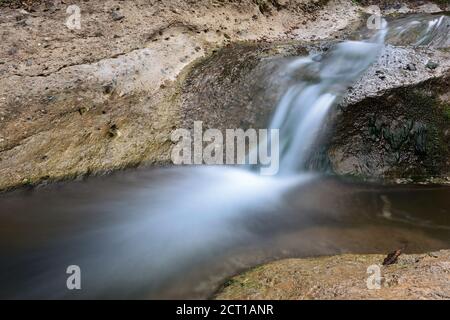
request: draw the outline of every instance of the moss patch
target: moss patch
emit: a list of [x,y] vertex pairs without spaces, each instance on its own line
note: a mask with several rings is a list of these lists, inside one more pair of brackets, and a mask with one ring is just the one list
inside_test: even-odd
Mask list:
[[448,121],[449,120],[450,122],[450,104],[445,103],[444,105],[443,103],[443,108],[444,114]]
[[[360,176],[396,179],[401,178],[408,178],[418,181],[426,180],[431,177],[444,177],[450,174],[448,163],[450,156],[449,138],[447,133],[450,128],[450,109],[448,104],[441,101],[439,97],[448,93],[449,78],[431,80],[412,87],[397,88],[386,92],[383,96],[366,99],[346,109],[338,121],[335,133],[331,139],[331,145],[329,150],[338,150],[343,159],[351,159],[353,168],[347,166],[348,174]],[[339,167],[339,163],[335,163],[335,167]]]

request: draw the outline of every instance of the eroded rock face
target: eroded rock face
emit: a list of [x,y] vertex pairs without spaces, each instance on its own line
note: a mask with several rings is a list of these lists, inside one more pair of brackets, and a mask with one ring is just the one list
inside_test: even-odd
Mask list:
[[[63,25],[67,18],[63,2],[52,2],[49,9],[44,3],[27,12],[2,7],[0,57],[0,190],[14,186],[101,172],[144,164],[164,165],[170,163],[170,132],[176,128],[191,128],[193,120],[205,121],[205,128],[264,128],[283,92],[295,78],[283,74],[283,66],[290,57],[323,51],[323,43],[330,44],[335,40],[344,38],[361,23],[359,7],[349,0],[329,1],[251,1],[211,3],[207,1],[172,1],[135,1],[125,4],[121,1],[87,2],[82,4],[82,30],[70,30]],[[387,67],[381,61],[373,72],[379,72],[375,77],[370,73],[352,89],[343,105],[353,105],[370,96],[380,96],[392,88],[413,85],[441,75],[448,69],[448,53],[422,52],[409,48],[392,48]],[[428,129],[415,126],[419,149],[424,151]],[[330,153],[335,162],[335,171],[358,175],[358,171],[340,170],[338,162],[347,163],[346,159],[338,159],[337,155],[347,155],[345,151]],[[110,13],[120,11],[120,19],[114,19]],[[414,70],[403,70],[404,65],[414,66]]]
[[[283,39],[333,38],[358,17],[358,8],[350,1],[303,1],[271,2],[246,0],[238,3],[231,1],[216,2],[204,1],[112,1],[81,2],[81,30],[71,30],[65,26],[67,5],[59,1],[32,1],[28,12],[2,6],[0,18],[1,31],[0,54],[0,190],[14,186],[101,172],[144,164],[166,164],[170,162],[170,133],[174,128],[185,127],[184,114],[189,113],[195,120],[200,101],[190,105],[194,110],[181,106],[179,98],[181,84],[196,59],[210,55],[213,49],[235,41],[272,41]],[[226,110],[222,110],[221,120],[226,119]],[[210,123],[218,123],[211,113]],[[315,26],[323,26],[318,33]],[[335,20],[330,26],[329,18]]]
[[[401,178],[411,178],[422,181],[432,178],[441,178],[441,182],[445,182],[449,174],[449,159],[448,74],[450,67],[448,52],[430,48],[394,47],[389,45],[379,59],[349,91],[335,113],[331,115],[310,164],[311,169],[326,170],[339,174],[367,178],[395,180]],[[265,128],[278,102],[289,86],[296,82],[295,74],[286,73],[283,67],[296,57],[326,52],[332,43],[319,43],[307,46],[297,43],[261,44],[251,43],[230,45],[198,64],[187,77],[181,91],[184,127],[192,129],[193,121],[204,121],[205,128]],[[428,65],[432,58],[438,67],[431,70]],[[409,65],[414,65],[414,70],[410,70]]]
[[242,43],[232,44],[215,53],[198,64],[187,77],[182,87],[181,94],[183,117],[183,122],[186,128],[192,128],[193,121],[204,121],[205,127],[222,129],[251,128],[265,128],[278,101],[287,89],[295,80],[285,69],[286,65],[296,57],[308,55],[307,47],[299,43],[279,42],[281,43]]
[[333,120],[336,124],[332,135],[328,136],[329,144],[327,154],[328,164],[334,173],[361,177],[405,181],[423,181],[448,182],[450,173],[450,145],[449,136],[450,124],[448,115],[450,62],[448,37],[450,33],[448,15],[411,15],[390,22],[390,28],[387,37],[388,45],[380,58],[354,87],[350,88],[347,96],[344,100],[337,115]]
[[[345,255],[319,258],[283,260],[262,266],[229,280],[225,286],[217,295],[216,299],[288,299],[298,300],[311,299],[396,299],[448,299],[450,295],[450,250],[445,250],[437,252],[417,255],[406,255],[400,256],[398,263],[387,266],[381,266],[385,256],[379,255]],[[381,284],[380,289],[368,289],[367,284],[369,275],[367,270],[369,266],[380,266]]]

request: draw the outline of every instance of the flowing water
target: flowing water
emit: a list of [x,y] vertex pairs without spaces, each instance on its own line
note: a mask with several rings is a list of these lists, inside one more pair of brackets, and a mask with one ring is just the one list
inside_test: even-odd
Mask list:
[[394,45],[400,45],[409,44],[417,47],[422,46],[440,48],[446,48],[450,47],[450,17],[447,15],[414,15],[401,19],[395,20],[390,23],[390,27],[387,36],[387,41]]
[[[208,298],[227,277],[258,264],[280,258],[336,254],[346,252],[364,253],[383,252],[405,246],[408,251],[425,251],[446,248],[450,243],[450,223],[449,188],[434,186],[390,186],[359,183],[336,177],[327,177],[303,171],[312,143],[316,140],[328,112],[342,97],[347,87],[357,80],[374,61],[382,50],[385,37],[392,37],[392,30],[385,27],[365,41],[349,41],[341,43],[321,57],[301,57],[287,66],[289,72],[303,74],[303,80],[288,90],[281,100],[271,123],[271,128],[280,128],[281,146],[281,171],[279,176],[263,177],[250,171],[225,167],[211,167],[131,170],[104,177],[95,177],[82,181],[56,184],[31,190],[19,190],[0,195],[0,298]],[[66,287],[66,267],[77,264],[82,270],[82,291],[69,291]]]
[[289,65],[290,73],[302,72],[307,80],[302,81],[290,88],[281,100],[277,108],[270,128],[280,129],[281,173],[291,175],[303,169],[310,154],[311,147],[322,128],[322,124],[331,107],[339,102],[339,98],[346,92],[348,87],[354,83],[375,60],[380,53],[383,47],[386,29],[382,29],[370,41],[347,41],[339,44],[332,50],[318,61],[313,58],[300,58]]

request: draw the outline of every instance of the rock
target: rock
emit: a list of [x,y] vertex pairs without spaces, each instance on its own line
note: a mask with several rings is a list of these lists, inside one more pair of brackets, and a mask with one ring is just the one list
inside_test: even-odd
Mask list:
[[112,124],[109,128],[108,131],[108,135],[110,138],[119,137],[121,134],[117,125],[116,124]]
[[[341,104],[341,111],[333,121],[336,125],[332,134],[325,137],[329,142],[327,155],[330,159],[331,170],[338,174],[356,176],[362,178],[390,180],[394,182],[398,179],[412,179],[416,181],[428,181],[428,178],[435,177],[441,179],[450,176],[450,138],[444,133],[450,131],[450,124],[446,115],[450,101],[448,96],[450,61],[448,51],[428,48],[426,53],[423,49],[404,48],[388,46],[384,54],[349,93]],[[441,67],[434,72],[406,72],[399,70],[409,65],[414,66],[424,65],[423,61],[428,61],[432,57],[441,61]],[[379,69],[390,76],[383,80],[372,74],[380,75]]]
[[405,69],[411,71],[417,71],[417,69],[415,65],[411,63],[409,65],[408,63]]
[[[166,1],[138,3],[131,1],[121,2],[122,10],[104,11],[104,4],[96,1],[83,2],[82,12],[95,12],[98,18],[94,29],[73,41],[74,33],[63,31],[49,41],[42,38],[62,26],[61,15],[46,14],[38,36],[29,28],[20,28],[21,38],[26,39],[26,46],[17,40],[16,12],[2,6],[1,28],[0,57],[8,65],[2,65],[0,72],[0,111],[3,118],[0,135],[8,139],[2,143],[0,170],[0,190],[19,185],[24,177],[37,184],[43,175],[56,179],[149,163],[163,166],[170,163],[170,145],[166,141],[173,127],[183,127],[194,119],[204,120],[209,126],[217,128],[264,127],[282,93],[293,79],[279,76],[279,69],[289,57],[307,54],[307,49],[297,42],[279,43],[289,34],[304,42],[314,35],[332,45],[334,37],[345,38],[356,27],[360,17],[352,1],[301,1],[300,6],[289,0],[280,12],[273,11],[269,21],[259,13],[253,23],[238,23],[251,20],[257,11],[254,0],[241,0],[238,6],[227,0],[218,7],[229,16],[239,17],[238,21],[217,19],[217,8],[211,8],[209,0],[187,1],[173,0],[182,16],[171,14]],[[447,68],[447,58],[435,53],[434,60],[441,61],[441,67],[434,72],[401,72],[406,63],[422,64],[432,58],[411,48],[387,48],[397,60],[388,60],[387,68],[380,63],[375,69],[385,72],[375,77],[373,72],[354,86],[346,101],[346,106],[353,106],[370,96],[384,96],[384,92],[396,87],[409,86],[428,80],[431,76],[440,77]],[[370,159],[378,150],[385,150],[383,145],[404,138],[403,126],[409,121],[396,115],[399,125],[387,133],[392,139],[377,135],[380,145],[366,153],[359,151],[353,157],[358,164]],[[108,121],[118,124],[125,139],[105,139]],[[36,154],[49,155],[49,161],[38,166],[30,166]],[[170,41],[140,42],[150,35],[159,39],[172,35]],[[120,41],[99,41],[98,31],[109,37],[120,37]],[[428,161],[435,160],[432,144],[426,142]],[[42,9],[28,17],[32,22],[41,21]],[[222,48],[225,30],[226,26],[231,48]],[[87,105],[94,107],[80,117],[79,109]],[[380,160],[375,158],[376,165],[368,167],[371,174],[379,168]],[[119,21],[124,27],[117,31],[110,21]],[[365,104],[363,110],[373,112],[377,106]],[[400,153],[400,163],[403,156],[415,156],[415,152]],[[425,122],[428,128],[426,140],[435,130]],[[149,16],[153,22],[144,28],[142,24]],[[361,125],[361,119],[357,119],[358,128],[368,128]],[[267,1],[270,7],[281,2]],[[50,106],[47,113],[36,112]],[[394,159],[396,151],[385,155]],[[25,121],[32,113],[34,121]],[[408,148],[415,138],[409,137]],[[418,150],[423,144],[417,139]],[[308,27],[302,26],[301,21],[306,21]],[[125,19],[123,12],[131,12]],[[346,121],[354,118],[346,114]],[[222,30],[218,35],[211,30]],[[266,37],[268,43],[259,40]],[[29,58],[34,62],[27,66]],[[363,140],[371,148],[369,140]],[[354,145],[361,146],[357,140]]]
[[439,65],[438,63],[431,61],[429,61],[426,65],[426,67],[432,70],[436,69]]
[[[294,259],[282,260],[261,266],[231,279],[220,289],[214,298],[222,300],[246,300],[250,299],[269,300],[305,300],[347,300],[378,299],[397,300],[448,299],[450,295],[450,288],[448,274],[450,270],[450,250],[444,250],[426,255],[403,255],[399,257],[397,265],[381,266],[384,255],[342,255],[338,256],[304,259]],[[380,268],[382,280],[380,289],[369,289],[367,285],[370,274],[367,269],[371,266]]]
[[119,21],[125,18],[124,14],[119,10],[115,10],[111,11],[111,16],[114,21]]
[[445,177],[450,175],[450,168],[448,164],[450,157],[449,137],[444,134],[450,129],[450,124],[443,110],[448,102],[440,100],[447,95],[450,79],[445,77],[434,79],[412,86],[391,89],[376,97],[368,97],[357,103],[346,107],[336,120],[335,131],[329,137],[328,155],[330,159],[333,171],[338,174],[346,174],[360,177],[394,180],[412,178],[417,181],[425,180],[430,177]]
[[112,93],[114,89],[114,85],[111,83],[104,85],[103,88],[103,92],[106,94],[110,94]]

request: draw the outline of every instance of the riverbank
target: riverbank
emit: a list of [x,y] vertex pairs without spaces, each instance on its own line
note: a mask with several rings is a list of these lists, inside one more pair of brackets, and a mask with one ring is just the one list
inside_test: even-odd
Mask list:
[[[282,260],[258,267],[229,280],[214,298],[218,299],[235,299],[239,300],[256,299],[272,299],[276,300],[283,299],[295,300],[312,299],[387,299],[391,300],[406,299],[450,299],[450,250],[443,250],[436,253],[401,255],[397,263],[386,266],[381,266],[386,256],[380,255],[343,255],[319,258]],[[369,277],[374,275],[373,270],[368,268],[374,266],[380,266],[381,274],[381,288],[369,290],[367,286],[367,281]]]

